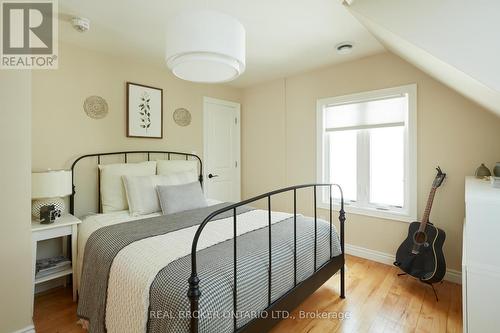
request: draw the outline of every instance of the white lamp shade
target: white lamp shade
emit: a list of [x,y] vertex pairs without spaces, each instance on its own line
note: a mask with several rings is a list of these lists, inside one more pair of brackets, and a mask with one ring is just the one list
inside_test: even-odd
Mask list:
[[72,193],[72,178],[71,171],[63,170],[57,170],[59,171],[36,172],[32,173],[32,197],[33,199],[61,197],[69,195]]
[[243,73],[245,69],[245,29],[239,21],[228,15],[210,10],[203,10],[181,14],[168,23],[166,35],[166,61],[173,74],[182,79],[195,82],[215,83],[233,80]]

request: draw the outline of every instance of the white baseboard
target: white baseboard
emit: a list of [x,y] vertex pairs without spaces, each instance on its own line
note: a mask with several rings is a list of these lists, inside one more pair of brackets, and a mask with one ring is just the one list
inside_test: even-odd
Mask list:
[[11,333],[35,333],[35,329],[33,325],[30,325],[22,329],[18,330],[14,332]]
[[462,272],[457,270],[451,269],[447,269],[444,279],[451,282],[459,284],[462,284]]
[[[357,246],[349,244],[345,244],[345,250],[346,254],[347,254],[359,257],[388,265],[392,265],[395,260],[395,256],[391,254],[386,253]],[[459,284],[462,282],[461,271],[451,269],[447,269],[446,276],[445,274],[444,280]]]
[[348,254],[359,257],[371,260],[377,262],[389,265],[392,265],[395,260],[395,256],[386,253],[357,246],[349,244],[345,244],[345,250],[346,254]]

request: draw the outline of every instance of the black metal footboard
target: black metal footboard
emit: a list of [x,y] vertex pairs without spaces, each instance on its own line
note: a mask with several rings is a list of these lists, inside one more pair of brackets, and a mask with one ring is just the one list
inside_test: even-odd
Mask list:
[[[188,297],[190,301],[190,332],[198,333],[199,327],[199,300],[201,296],[200,283],[197,273],[197,246],[199,238],[205,226],[215,217],[224,212],[233,211],[233,260],[234,264],[233,311],[234,332],[247,331],[261,332],[270,329],[278,320],[272,317],[265,316],[254,319],[242,327],[237,328],[237,276],[236,272],[237,264],[237,219],[236,208],[267,198],[268,222],[268,254],[269,258],[268,277],[268,307],[262,311],[286,310],[290,311],[318,288],[340,269],[340,297],[345,298],[344,245],[344,228],[345,218],[343,193],[340,186],[336,184],[304,184],[280,189],[257,196],[228,206],[214,212],[207,216],[198,229],[193,240],[191,254],[191,275],[188,281],[189,283]],[[293,191],[294,211],[293,219],[294,227],[294,287],[279,299],[271,302],[271,281],[272,266],[271,256],[272,252],[271,223],[271,197],[278,194]],[[305,188],[314,188],[314,273],[304,281],[297,283],[297,238],[296,234],[297,212],[297,190]],[[329,260],[318,268],[317,265],[317,191],[318,187],[322,188],[329,187],[329,219],[330,227]],[[332,187],[338,187],[341,197],[339,216],[341,255],[332,258],[333,201],[332,194]]]

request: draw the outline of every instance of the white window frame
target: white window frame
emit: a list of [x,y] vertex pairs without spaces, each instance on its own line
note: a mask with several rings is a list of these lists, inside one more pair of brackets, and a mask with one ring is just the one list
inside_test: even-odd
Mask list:
[[[417,84],[412,84],[408,85],[400,86],[390,88],[321,99],[317,100],[317,179],[318,183],[322,183],[329,182],[328,176],[324,176],[329,168],[329,158],[324,159],[324,153],[326,150],[325,138],[324,111],[325,107],[335,105],[350,103],[357,103],[397,96],[408,95],[408,112],[405,118],[405,163],[404,178],[405,178],[404,201],[403,208],[393,208],[388,210],[384,210],[379,207],[365,203],[361,207],[355,203],[346,202],[345,208],[346,212],[351,213],[407,222],[415,221],[417,216],[417,96]],[[320,195],[318,207],[322,208],[329,209],[328,193],[324,191],[324,195]],[[358,187],[358,197],[369,198],[369,181],[364,179],[365,186],[361,190],[368,193],[361,194],[359,185]],[[363,164],[369,169],[369,161],[361,160],[358,159],[358,168]],[[340,208],[338,202],[334,202],[334,209],[338,210]],[[358,175],[363,173],[358,170]]]

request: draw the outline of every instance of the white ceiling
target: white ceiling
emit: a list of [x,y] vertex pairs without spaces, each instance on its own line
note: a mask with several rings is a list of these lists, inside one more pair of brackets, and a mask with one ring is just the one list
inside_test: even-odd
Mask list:
[[475,2],[467,1],[445,0],[438,1],[432,0],[407,1],[393,0],[379,0],[375,3],[370,0],[357,0],[350,8],[353,14],[391,51],[462,94],[500,115],[500,44],[494,41],[498,40],[500,2],[496,0],[482,1],[480,6]]
[[[240,87],[249,86],[260,82],[291,75],[327,65],[351,60],[383,51],[383,47],[348,11],[338,0],[161,0],[149,0],[145,1],[129,0],[60,0],[60,39],[65,42],[108,53],[127,56],[150,62],[167,70],[164,62],[165,24],[169,18],[184,10],[206,8],[222,11],[239,19],[246,28],[247,36],[247,63],[246,72],[239,78],[229,84]],[[72,15],[84,16],[91,20],[91,30],[86,33],[78,33],[70,26],[69,19]],[[353,53],[349,55],[338,55],[335,50],[335,45],[346,40],[356,44]]]

